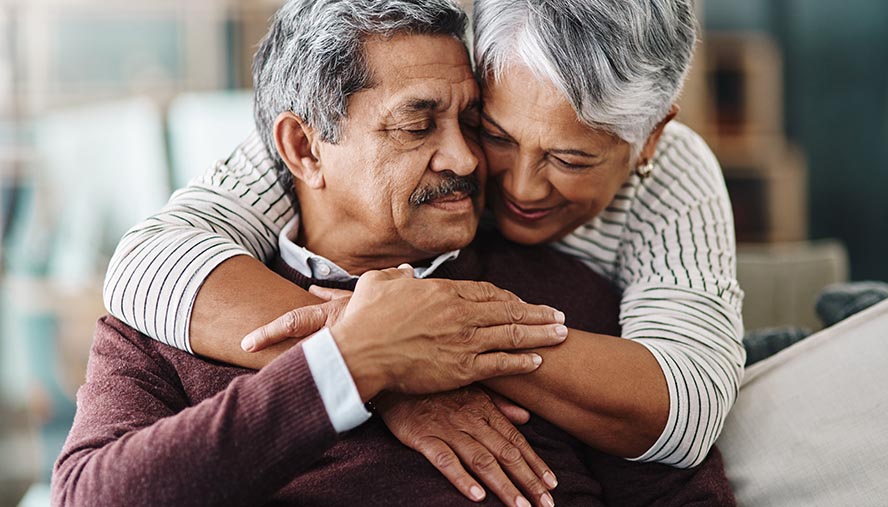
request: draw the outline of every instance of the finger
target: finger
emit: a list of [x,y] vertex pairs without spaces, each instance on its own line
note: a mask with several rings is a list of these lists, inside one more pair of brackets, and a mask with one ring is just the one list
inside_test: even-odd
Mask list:
[[454,438],[451,443],[453,449],[465,465],[505,504],[517,507],[531,505],[503,470],[493,453],[475,439],[464,434],[460,437]]
[[469,378],[468,383],[480,381],[496,377],[529,373],[535,371],[542,363],[542,357],[535,353],[522,353],[491,352],[476,355],[467,375]]
[[415,273],[414,269],[411,265],[406,263],[403,263],[396,268],[388,268],[380,271],[387,276],[391,279],[398,278],[414,278]]
[[256,352],[291,338],[301,338],[309,335],[324,327],[326,320],[326,309],[323,305],[313,305],[292,310],[271,322],[247,334],[241,342],[241,347],[248,352]]
[[450,447],[438,438],[426,438],[418,441],[415,449],[424,455],[427,460],[436,468],[466,497],[474,501],[482,501],[487,494],[480,485],[464,468],[459,459]]
[[565,318],[563,313],[551,307],[544,305],[535,305],[513,301],[490,301],[486,302],[474,302],[464,303],[465,309],[469,322],[481,327],[516,323],[533,325],[552,324],[564,324]]
[[[541,476],[536,474],[524,457],[525,451],[541,463],[542,461],[533,451],[521,433],[500,414],[493,413],[490,417],[497,420],[498,425],[509,438],[505,437],[503,433],[487,425],[476,429],[473,435],[477,441],[486,447],[496,458],[501,468],[524,493],[538,505],[550,505],[546,500],[551,498]],[[525,449],[520,449],[512,441],[522,445]],[[548,469],[543,462],[542,467]]]
[[501,301],[511,301],[520,302],[521,300],[516,295],[509,291],[500,288],[488,282],[468,281],[453,281],[453,286],[458,296],[469,301],[478,302]]
[[325,300],[325,301],[329,301],[349,297],[354,293],[352,291],[322,287],[315,285],[311,285],[308,290],[308,292]]
[[487,392],[496,407],[512,424],[524,424],[528,422],[530,418],[530,412],[522,407],[521,407],[510,400],[494,392]]
[[568,329],[562,324],[536,325],[509,324],[476,329],[474,335],[476,350],[482,351],[497,350],[516,350],[552,346],[562,343],[568,337]]
[[363,279],[370,279],[378,281],[392,280],[402,278],[414,278],[414,270],[410,265],[405,263],[396,268],[389,268],[381,270],[374,270],[366,272],[359,278]]
[[327,316],[325,326],[330,327],[337,323],[347,307],[350,297],[346,298],[341,298],[335,299],[324,305],[327,306]]
[[401,263],[403,264],[399,265],[397,269],[406,275],[411,278],[415,277],[415,271],[413,267],[409,264],[407,263]]
[[[522,433],[505,417],[505,412],[502,415],[496,414],[491,415],[488,421],[491,427],[495,430],[505,439],[520,452],[524,461],[532,471],[534,476],[542,480],[548,489],[554,489],[557,485],[557,479],[549,466],[537,454],[530,445]],[[520,408],[510,402],[508,402],[511,406]],[[535,496],[535,498],[541,498],[541,494]]]

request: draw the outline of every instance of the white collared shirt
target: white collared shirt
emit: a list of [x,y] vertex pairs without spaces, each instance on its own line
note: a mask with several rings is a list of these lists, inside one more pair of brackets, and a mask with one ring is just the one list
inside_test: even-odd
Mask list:
[[[297,212],[294,217],[286,224],[279,235],[279,246],[282,259],[291,267],[306,277],[321,281],[329,281],[344,282],[355,280],[359,277],[351,275],[332,261],[322,256],[313,253],[295,243],[299,231],[300,217]],[[459,254],[459,249],[441,254],[437,257],[426,267],[414,267],[414,277],[419,278],[425,278],[430,276],[445,262],[456,259]]]

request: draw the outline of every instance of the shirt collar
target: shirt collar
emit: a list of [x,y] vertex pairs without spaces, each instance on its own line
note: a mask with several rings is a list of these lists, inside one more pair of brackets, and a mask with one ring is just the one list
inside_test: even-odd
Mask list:
[[[324,257],[313,253],[295,243],[299,230],[300,216],[297,212],[294,217],[282,230],[279,236],[279,246],[282,260],[301,274],[312,279],[342,282],[354,280],[359,277],[350,274],[335,263]],[[437,256],[428,267],[414,267],[414,274],[416,278],[424,278],[429,277],[445,262],[456,259],[461,251],[454,250]]]

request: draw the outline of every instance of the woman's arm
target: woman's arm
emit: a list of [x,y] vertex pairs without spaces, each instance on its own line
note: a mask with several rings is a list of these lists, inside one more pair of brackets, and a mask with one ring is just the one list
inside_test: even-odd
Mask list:
[[[656,360],[668,387],[669,416],[664,429],[652,446],[635,459],[688,467],[701,463],[716,440],[739,389],[745,357],[742,342],[743,327],[740,312],[742,293],[736,281],[734,231],[730,202],[718,162],[701,138],[684,126],[671,123],[659,144],[653,175],[637,184],[590,227],[578,228],[556,246],[610,274],[623,291],[620,312],[622,337],[646,348]],[[607,263],[599,263],[598,258],[608,257],[598,244],[615,249]]]
[[539,416],[543,417],[592,447],[617,456],[636,457],[648,450],[662,433],[669,413],[669,394],[664,376],[655,358],[643,345],[622,338],[574,330],[570,330],[566,341],[559,346],[537,351],[543,358],[542,366],[532,374],[487,380],[483,383]]
[[218,163],[200,179],[174,194],[163,210],[132,229],[123,237],[110,262],[104,285],[104,301],[110,313],[142,332],[172,346],[219,360],[256,368],[271,361],[271,352],[251,356],[240,349],[240,340],[247,332],[295,307],[317,302],[316,298],[298,287],[288,283],[263,265],[277,251],[278,233],[293,216],[293,203],[278,176],[258,137],[254,134],[237,149],[227,161]]

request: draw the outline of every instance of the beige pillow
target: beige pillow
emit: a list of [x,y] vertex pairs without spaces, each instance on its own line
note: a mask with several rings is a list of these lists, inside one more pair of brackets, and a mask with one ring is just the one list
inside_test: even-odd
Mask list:
[[749,368],[746,373],[740,394],[717,443],[723,454],[727,473],[741,506],[888,506],[888,304],[887,300],[812,336]]

